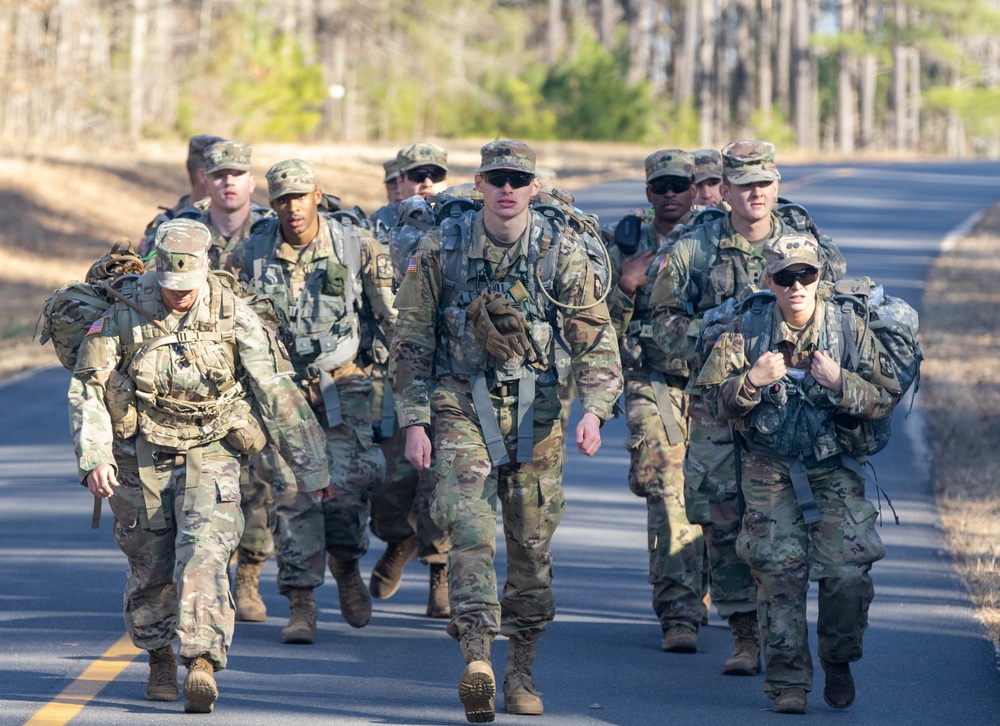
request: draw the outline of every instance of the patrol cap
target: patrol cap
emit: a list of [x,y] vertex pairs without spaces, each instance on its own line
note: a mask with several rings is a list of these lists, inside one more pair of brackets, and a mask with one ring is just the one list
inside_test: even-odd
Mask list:
[[384,183],[388,183],[396,179],[400,176],[400,164],[398,156],[382,162],[385,172]]
[[694,157],[689,153],[679,149],[666,149],[653,152],[645,160],[646,183],[656,179],[669,176],[682,178],[694,182]]
[[691,152],[694,159],[694,180],[696,184],[711,179],[722,179],[722,158],[719,151],[712,149],[704,149]]
[[475,173],[482,173],[495,170],[510,170],[524,172],[535,175],[537,155],[535,149],[524,142],[513,140],[497,140],[484,145],[481,149],[481,165]]
[[188,149],[188,163],[196,168],[204,168],[206,163],[204,153],[207,148],[217,143],[225,141],[223,138],[212,135],[196,135],[190,137]]
[[266,173],[270,202],[286,194],[302,194],[310,192],[317,188],[314,165],[307,161],[299,159],[291,159],[276,163]]
[[402,173],[419,167],[430,166],[439,167],[447,171],[447,154],[445,150],[436,144],[425,142],[411,144],[398,152],[396,161],[399,165],[399,172]]
[[203,223],[185,218],[177,218],[164,223],[157,229],[154,245],[156,253],[156,269],[159,285],[167,289],[184,291],[198,289],[207,281],[210,268],[210,262],[207,254],[211,241],[211,232]]
[[792,234],[782,236],[765,244],[763,251],[767,262],[766,269],[767,273],[772,275],[796,264],[804,264],[819,270],[820,266],[817,240],[809,235]]
[[722,156],[723,176],[731,184],[743,185],[761,181],[775,181],[781,179],[775,161],[775,147],[768,141],[736,141],[728,144],[722,149]]
[[231,170],[248,172],[251,168],[251,158],[252,148],[248,145],[240,142],[230,141],[221,141],[208,146],[204,152],[206,164],[205,169],[206,173],[210,174],[220,170]]

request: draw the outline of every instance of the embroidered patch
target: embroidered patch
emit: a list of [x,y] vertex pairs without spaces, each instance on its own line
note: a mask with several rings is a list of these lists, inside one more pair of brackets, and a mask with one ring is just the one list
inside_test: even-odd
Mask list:
[[406,274],[415,273],[417,270],[417,259],[414,255],[409,261],[406,270]]
[[379,254],[376,258],[376,266],[377,276],[381,279],[392,279],[392,266],[390,256],[386,254]]
[[665,269],[669,262],[670,256],[668,253],[661,261],[658,269],[656,274],[659,274]]
[[878,358],[880,369],[883,377],[890,379],[895,378],[894,368],[891,359],[884,353],[879,353]]
[[85,335],[88,336],[101,333],[103,330],[105,320],[103,317],[97,319],[90,327]]
[[712,350],[720,349],[723,345],[724,334],[719,336],[713,346]]

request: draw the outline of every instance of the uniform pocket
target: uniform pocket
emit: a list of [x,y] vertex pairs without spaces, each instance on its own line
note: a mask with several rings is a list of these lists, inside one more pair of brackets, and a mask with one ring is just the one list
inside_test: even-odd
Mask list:
[[885,556],[885,548],[875,526],[877,512],[874,506],[868,501],[864,499],[847,500],[844,526],[843,549],[844,564],[868,565],[881,559]]

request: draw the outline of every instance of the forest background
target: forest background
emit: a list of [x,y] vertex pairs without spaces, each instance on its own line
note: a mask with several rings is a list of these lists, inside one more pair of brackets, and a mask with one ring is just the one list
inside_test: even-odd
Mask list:
[[[436,140],[448,149],[452,180],[468,181],[484,140],[514,136],[535,142],[542,163],[558,170],[557,182],[570,190],[599,181],[641,175],[643,157],[656,147],[717,148],[734,138],[766,138],[778,145],[780,161],[886,156],[917,161],[924,156],[993,157],[1000,155],[1000,0],[414,0],[0,0],[0,344],[0,380],[26,368],[57,363],[51,349],[31,341],[42,303],[52,290],[84,273],[118,235],[137,239],[159,205],[171,206],[188,185],[183,166],[188,135],[207,132],[253,144],[258,203],[266,203],[262,173],[274,162],[297,155],[314,161],[325,189],[371,212],[384,202],[381,161],[414,140]],[[1000,316],[996,316],[1000,210],[993,210],[972,234],[943,251],[934,266],[921,306],[924,381],[920,394],[938,414],[927,422],[938,500],[949,547],[994,643],[1000,643],[1000,502],[996,482],[1000,458],[994,435],[1000,423]]]

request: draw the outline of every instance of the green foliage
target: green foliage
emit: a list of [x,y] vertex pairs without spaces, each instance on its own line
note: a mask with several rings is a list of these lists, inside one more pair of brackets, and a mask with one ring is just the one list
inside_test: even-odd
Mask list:
[[924,98],[926,107],[943,113],[954,111],[963,122],[970,136],[988,136],[1000,133],[1000,88],[957,88],[949,86],[938,86],[928,90]]
[[652,118],[653,106],[648,82],[642,81],[631,86],[626,83],[627,64],[623,54],[614,55],[603,47],[590,30],[578,25],[575,34],[574,51],[570,58],[552,68],[542,89],[543,95],[556,114],[559,137],[589,140],[605,140],[643,142],[650,140],[653,130]]

